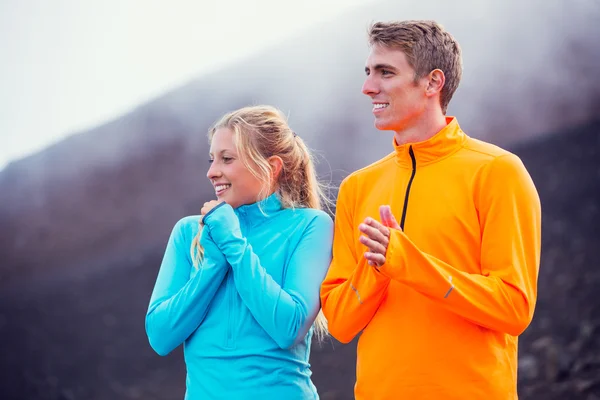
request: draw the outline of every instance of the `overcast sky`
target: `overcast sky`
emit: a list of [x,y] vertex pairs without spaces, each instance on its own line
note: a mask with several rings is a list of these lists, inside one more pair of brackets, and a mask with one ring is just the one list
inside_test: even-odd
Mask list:
[[339,15],[374,0],[168,0],[19,0],[0,0],[0,170],[10,161],[39,150],[73,133],[90,128],[125,113],[137,105],[205,72],[216,69],[270,46],[319,22],[333,19]]

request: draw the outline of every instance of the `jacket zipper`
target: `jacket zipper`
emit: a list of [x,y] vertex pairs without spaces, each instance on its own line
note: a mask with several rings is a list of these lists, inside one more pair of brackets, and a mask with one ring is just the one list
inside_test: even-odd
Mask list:
[[407,210],[410,191],[412,183],[416,173],[416,159],[413,150],[412,145],[409,148],[409,154],[411,158],[412,164],[412,173],[407,186],[404,202],[403,210],[400,225],[402,231],[404,231],[404,228]]

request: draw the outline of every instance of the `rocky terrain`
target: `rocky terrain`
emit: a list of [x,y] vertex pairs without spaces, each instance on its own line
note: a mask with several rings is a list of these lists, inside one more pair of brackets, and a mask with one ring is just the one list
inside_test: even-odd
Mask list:
[[[54,280],[16,279],[0,290],[0,342],[3,346],[0,361],[0,392],[5,400],[29,399],[54,400],[91,399],[182,399],[185,372],[180,349],[166,357],[159,357],[149,348],[144,330],[144,316],[163,249],[157,247],[137,257],[104,265],[82,275],[64,268]],[[600,400],[600,298],[597,294],[600,277],[598,259],[600,246],[598,226],[600,222],[600,122],[525,143],[513,149],[522,158],[532,175],[541,197],[543,210],[543,246],[537,309],[534,320],[520,342],[519,390],[521,400]],[[311,358],[315,382],[323,400],[351,399],[354,377],[355,343],[346,346],[330,340],[320,345],[315,344]]]

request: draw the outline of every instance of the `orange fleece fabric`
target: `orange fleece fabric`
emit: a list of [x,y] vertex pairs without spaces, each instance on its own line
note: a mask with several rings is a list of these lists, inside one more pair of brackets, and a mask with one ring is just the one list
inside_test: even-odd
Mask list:
[[[455,118],[447,117],[447,126],[427,141],[399,146],[394,142],[395,151],[377,162],[353,173],[342,182],[337,203],[332,264],[321,289],[322,306],[332,335],[345,344],[362,331],[358,343],[355,394],[357,400],[376,399],[469,399],[504,400],[517,398],[517,336],[525,330],[532,318],[536,301],[541,241],[541,209],[539,197],[529,174],[518,157],[496,146],[468,137],[460,128]],[[391,229],[385,264],[378,270],[368,264],[363,255],[368,249],[359,242],[359,226],[368,216],[379,220],[379,205],[390,205],[393,213],[403,230]]]

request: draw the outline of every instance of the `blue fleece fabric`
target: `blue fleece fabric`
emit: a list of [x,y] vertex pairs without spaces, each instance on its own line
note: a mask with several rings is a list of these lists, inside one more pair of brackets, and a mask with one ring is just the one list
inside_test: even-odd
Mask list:
[[282,208],[279,198],[274,194],[263,201],[234,209],[223,202],[204,217],[204,228],[201,235],[201,244],[204,248],[204,258],[198,269],[193,267],[190,252],[191,243],[198,231],[199,216],[182,218],[174,227],[161,265],[146,317],[146,331],[152,348],[160,355],[166,355],[183,343],[187,370],[186,399],[284,399],[318,399],[317,391],[311,381],[309,358],[313,322],[320,308],[319,290],[330,263],[334,223],[327,214],[319,210]]

